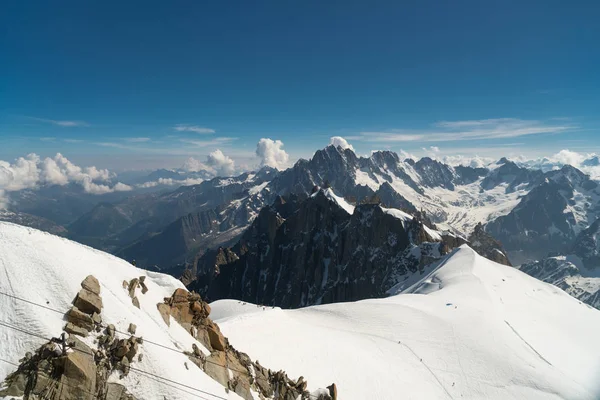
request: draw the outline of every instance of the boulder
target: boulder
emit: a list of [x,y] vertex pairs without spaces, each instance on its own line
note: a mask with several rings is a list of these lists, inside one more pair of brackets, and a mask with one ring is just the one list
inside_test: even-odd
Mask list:
[[137,326],[135,324],[131,323],[130,322],[128,329],[128,333],[129,333],[133,335],[136,333]]
[[115,355],[117,358],[121,358],[125,356],[130,350],[130,343],[124,340],[120,340],[117,346],[115,351]]
[[113,324],[109,324],[106,328],[106,333],[109,338],[114,338],[115,334],[115,327]]
[[[84,329],[88,331],[92,331],[95,325],[93,317],[80,311],[77,307],[73,306],[67,313],[67,321],[72,324],[76,326]],[[94,315],[98,315],[95,312]]]
[[337,388],[334,382],[333,384],[327,387],[327,388],[329,391],[330,395],[332,399],[333,400],[337,400]]
[[201,315],[204,313],[204,308],[203,308],[201,303],[197,301],[196,301],[191,304],[191,309],[194,314]]
[[170,327],[170,312],[171,308],[168,304],[162,303],[157,303],[157,308],[166,325]]
[[102,300],[99,295],[88,290],[82,288],[78,294],[74,301],[74,306],[84,313],[91,315],[94,313],[100,313],[103,306],[102,304]]
[[132,342],[134,343],[130,343],[129,347],[129,351],[125,354],[125,357],[131,362],[133,361],[136,355],[138,350],[138,346],[137,342]]
[[126,388],[122,385],[115,383],[108,383],[107,386],[106,396],[105,399],[108,400],[123,400],[127,398],[127,392]]
[[133,305],[139,309],[140,309],[140,305],[139,301],[137,297],[133,297],[132,302]]
[[88,337],[89,331],[84,328],[77,326],[70,322],[68,322],[65,327],[64,329],[67,333],[84,337]]
[[98,325],[100,325],[102,323],[102,319],[100,314],[96,313],[93,313],[92,318],[93,322]]
[[188,300],[188,291],[184,289],[180,288],[176,289],[172,296],[173,302],[174,303],[187,302]]
[[216,350],[223,351],[225,350],[226,346],[225,338],[223,336],[216,326],[209,326],[208,328],[207,326],[207,331],[212,348]]
[[92,355],[79,351],[75,351],[68,354],[64,359],[63,374],[61,378],[61,400],[91,400],[95,398],[94,394],[96,383],[97,368]]
[[228,387],[229,377],[229,372],[227,366],[226,356],[225,352],[221,351],[214,351],[206,360],[204,372],[208,375],[215,380],[220,383],[225,387]]
[[139,280],[138,278],[134,278],[129,282],[128,287],[129,296],[132,298],[136,297],[135,296],[135,290],[136,290],[138,286]]
[[83,288],[95,294],[100,295],[100,286],[98,281],[94,276],[90,275],[88,275],[81,283],[82,288]]

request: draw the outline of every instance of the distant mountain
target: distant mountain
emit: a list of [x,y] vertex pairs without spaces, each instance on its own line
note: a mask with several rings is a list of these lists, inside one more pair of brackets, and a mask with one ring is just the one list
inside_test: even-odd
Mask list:
[[[162,267],[169,266],[182,260],[189,249],[200,246],[204,242],[192,243],[199,240],[206,240],[205,244],[218,245],[227,239],[228,231],[246,227],[263,204],[259,193],[278,171],[270,168],[264,168],[257,172],[245,173],[237,177],[217,178],[191,186],[182,186],[172,192],[140,194],[111,205],[100,205],[78,219],[71,227],[72,238],[87,244],[117,253],[126,258],[139,260],[141,266],[151,266],[158,264]],[[92,221],[107,220],[112,222],[96,224]],[[90,225],[98,225],[98,229],[91,231]],[[206,232],[208,226],[212,227]]]
[[563,253],[567,255],[553,255],[540,260],[522,265],[520,269],[524,272],[538,279],[554,284],[580,300],[600,310],[600,218],[589,227],[581,232],[568,250]]
[[64,227],[42,217],[24,213],[0,210],[0,221],[10,222],[21,225],[30,227],[61,236],[66,235],[67,231]]
[[572,166],[565,166],[560,170],[547,172],[543,176],[540,183],[532,188],[530,192],[524,196],[516,207],[509,214],[499,217],[486,225],[486,230],[502,242],[508,251],[526,251],[533,255],[542,256],[550,251],[565,252],[578,234],[585,229],[600,216],[600,185]]

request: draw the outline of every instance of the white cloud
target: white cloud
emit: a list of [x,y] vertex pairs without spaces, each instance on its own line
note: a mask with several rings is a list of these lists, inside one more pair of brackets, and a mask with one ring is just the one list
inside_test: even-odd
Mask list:
[[563,164],[567,164],[578,167],[587,159],[594,155],[588,154],[583,154],[568,150],[569,149],[564,149],[549,158],[551,160],[558,163]]
[[573,125],[549,123],[535,120],[526,120],[510,118],[497,119],[456,121],[444,121],[433,124],[436,129],[424,130],[393,130],[381,132],[362,132],[357,136],[351,137],[352,139],[373,142],[437,142],[471,140],[479,140],[502,139],[541,134],[555,134],[569,132],[577,127]]
[[183,143],[190,144],[197,147],[203,147],[216,146],[225,145],[237,138],[225,137],[217,137],[212,139],[206,140],[181,139],[179,140]]
[[422,149],[429,157],[434,159],[438,156],[440,152],[440,148],[436,146],[430,146],[427,148],[422,148]]
[[471,157],[467,156],[459,155],[447,155],[442,158],[444,163],[453,166],[469,166],[474,168],[478,168],[485,167],[491,163],[495,161],[495,159],[488,157],[481,157],[476,155]]
[[150,138],[144,137],[132,137],[130,138],[125,138],[124,140],[131,143],[138,143],[147,142],[151,140]]
[[40,178],[40,172],[37,166],[41,159],[35,154],[30,154],[25,157],[19,157],[13,164],[0,160],[0,189],[6,192],[20,190],[36,186]]
[[216,130],[208,128],[194,125],[181,124],[177,124],[173,129],[179,132],[194,132],[200,134],[214,134]]
[[207,158],[207,164],[215,169],[217,176],[231,176],[235,171],[235,162],[229,157],[224,154],[221,150],[217,149],[209,154]]
[[188,172],[210,171],[213,167],[210,167],[204,163],[192,157],[189,157],[183,165],[181,169]]
[[80,127],[89,126],[88,122],[83,121],[71,120],[56,120],[43,118],[31,117],[27,117],[41,122],[52,124],[57,126],[66,127]]
[[330,145],[333,145],[337,147],[341,147],[343,149],[349,149],[353,151],[354,151],[354,149],[352,145],[348,143],[348,141],[344,138],[339,136],[335,136],[330,138]]
[[200,178],[187,178],[182,180],[178,180],[170,178],[160,178],[156,181],[152,181],[137,185],[138,187],[143,188],[148,188],[155,187],[159,185],[163,185],[172,186],[176,185],[179,186],[189,186],[199,184],[203,182],[204,180]]
[[261,138],[257,144],[256,155],[261,159],[260,166],[267,166],[279,169],[283,169],[287,166],[289,159],[288,153],[282,148],[284,145],[282,141],[278,140],[273,140],[269,138]]
[[418,161],[418,157],[406,151],[401,149],[399,153],[399,156],[401,160],[411,159],[416,161],[417,159]]
[[111,187],[109,181],[116,176],[105,169],[99,169],[93,166],[83,168],[74,164],[58,152],[53,158],[48,157],[42,160],[35,154],[30,154],[25,157],[19,157],[13,164],[0,160],[0,205],[5,208],[8,203],[7,192],[36,188],[43,185],[66,185],[72,182],[81,185],[87,193],[99,194],[118,191],[127,191],[133,189],[127,185],[118,182]]

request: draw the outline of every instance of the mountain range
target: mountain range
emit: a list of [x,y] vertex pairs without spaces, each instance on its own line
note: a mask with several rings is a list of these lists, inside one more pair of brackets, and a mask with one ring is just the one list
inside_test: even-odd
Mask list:
[[[452,166],[428,157],[419,160],[402,159],[392,151],[377,151],[366,157],[359,156],[350,149],[331,145],[315,152],[309,160],[301,159],[288,169],[280,171],[267,167],[233,177],[215,178],[173,190],[113,194],[92,205],[89,195],[79,196],[73,188],[47,188],[38,192],[29,190],[19,193],[16,209],[0,218],[48,230],[117,255],[145,268],[164,271],[179,277],[185,273],[185,281],[200,285],[218,298],[240,292],[241,288],[215,289],[223,286],[216,279],[209,290],[205,283],[215,257],[240,263],[258,254],[260,246],[284,246],[279,242],[308,245],[307,239],[277,232],[279,222],[284,227],[302,225],[289,211],[309,210],[315,187],[330,188],[331,194],[362,214],[367,208],[397,210],[420,222],[429,229],[456,239],[453,247],[468,242],[472,235],[486,233],[486,239],[469,242],[479,253],[497,261],[517,266],[543,260],[547,255],[569,257],[578,239],[600,216],[600,189],[597,182],[575,167],[565,164],[558,169],[538,168],[504,158],[484,166]],[[315,268],[311,289],[303,288],[303,294],[309,297],[286,300],[293,307],[342,298],[333,294],[330,277],[319,283],[330,293],[320,292],[316,280],[324,275],[325,263],[302,256],[295,260]],[[380,296],[400,275],[391,274],[389,265],[381,267],[367,296]],[[392,258],[401,259],[406,268],[426,263],[397,256],[409,247],[442,240],[401,242],[382,251]],[[305,230],[314,230],[320,242],[310,243],[328,255],[324,248],[342,246],[342,236],[327,242],[318,234],[334,234],[322,227],[304,225]],[[337,211],[331,213],[331,226],[361,229],[357,224],[358,218]],[[271,303],[280,298],[279,289],[270,288],[261,297],[255,292],[247,292],[253,301]],[[159,170],[151,176],[158,179],[171,179],[182,176],[182,171]],[[277,263],[292,261],[282,254],[269,254],[268,270],[277,269]],[[279,221],[272,215],[272,225],[259,223],[276,209]],[[335,262],[345,266],[347,254],[339,253]],[[374,218],[385,218],[386,213],[373,212]],[[356,294],[348,295],[348,299],[364,298]],[[249,234],[269,240],[250,239]],[[351,246],[367,246],[355,241]],[[377,231],[368,233],[377,238]],[[242,279],[237,285],[248,284]]]

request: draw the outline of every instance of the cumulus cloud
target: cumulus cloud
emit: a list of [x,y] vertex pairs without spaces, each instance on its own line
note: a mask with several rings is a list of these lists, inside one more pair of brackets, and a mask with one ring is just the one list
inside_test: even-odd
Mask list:
[[193,157],[188,158],[181,168],[184,172],[205,172],[209,176],[230,176],[234,174],[236,170],[234,160],[224,154],[221,150],[218,149],[210,153],[209,153],[205,162],[203,162]]
[[349,149],[353,151],[354,151],[354,149],[352,145],[348,143],[348,141],[344,138],[339,136],[335,136],[330,138],[330,145],[333,145],[337,147],[341,147],[343,149]]
[[435,159],[439,155],[440,151],[439,147],[435,146],[431,146],[427,148],[422,148],[423,151],[431,158]]
[[210,167],[204,163],[192,157],[189,157],[183,165],[181,169],[182,169],[187,172],[193,172],[208,171],[212,170],[212,167]]
[[583,154],[565,149],[548,158],[552,161],[565,165],[567,164],[578,167],[587,159],[592,157],[594,155],[588,154]]
[[272,167],[278,169],[283,169],[287,166],[289,159],[289,155],[283,148],[284,145],[282,141],[278,140],[273,140],[269,138],[261,138],[257,144],[256,155],[261,159],[260,165],[261,167],[266,166]]
[[207,158],[207,164],[215,170],[217,176],[231,176],[235,171],[235,162],[229,157],[224,154],[221,150],[217,149],[209,154]]
[[127,191],[133,189],[129,186],[121,183],[110,186],[110,181],[116,176],[105,169],[99,169],[93,166],[83,168],[74,164],[58,152],[53,158],[48,157],[42,160],[37,154],[31,154],[17,159],[12,163],[0,160],[0,206],[6,209],[8,202],[7,196],[8,192],[34,188],[44,185],[59,185],[63,186],[73,182],[81,185],[86,192],[94,194],[100,194],[118,191]]

